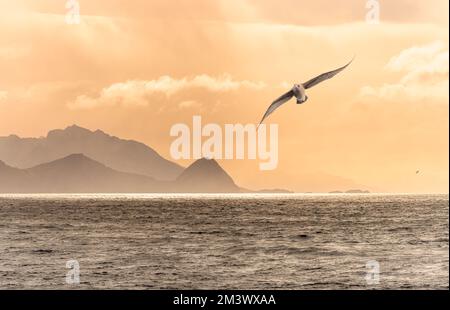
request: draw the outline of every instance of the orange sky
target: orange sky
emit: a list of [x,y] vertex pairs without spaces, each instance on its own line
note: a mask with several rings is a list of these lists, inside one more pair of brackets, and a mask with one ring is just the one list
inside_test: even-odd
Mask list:
[[[290,103],[274,113],[267,122],[279,124],[279,165],[275,171],[258,171],[259,161],[221,161],[220,163],[241,186],[249,188],[284,188],[301,191],[324,191],[354,188],[393,192],[448,192],[449,178],[448,31],[448,0],[418,1],[381,1],[380,24],[365,23],[366,9],[364,0],[333,1],[267,0],[148,0],[144,1],[80,0],[81,22],[78,26],[65,24],[65,0],[0,1],[0,135],[40,136],[55,128],[64,128],[74,123],[92,129],[99,128],[111,134],[144,142],[169,159],[169,147],[173,140],[168,133],[174,123],[192,123],[192,115],[202,115],[204,122],[227,123],[257,123],[272,100],[286,91],[295,82],[303,82],[318,74],[345,64],[355,54],[356,61],[337,77],[310,90],[308,102],[301,106]],[[202,87],[188,82],[198,77],[206,81]]]

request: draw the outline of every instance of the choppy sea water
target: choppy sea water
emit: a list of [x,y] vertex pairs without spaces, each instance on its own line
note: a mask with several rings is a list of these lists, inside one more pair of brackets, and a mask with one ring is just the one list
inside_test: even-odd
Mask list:
[[[448,195],[161,195],[0,195],[0,288],[5,289],[343,289],[448,289],[449,285],[449,202]],[[67,260],[78,260],[80,268],[80,285],[66,284]],[[379,264],[379,270],[373,267],[371,260]]]

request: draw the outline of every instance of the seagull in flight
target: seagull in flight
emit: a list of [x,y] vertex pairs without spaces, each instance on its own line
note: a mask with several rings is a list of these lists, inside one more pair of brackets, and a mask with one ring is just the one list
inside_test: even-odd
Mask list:
[[297,100],[297,104],[302,104],[308,100],[308,96],[306,96],[306,90],[326,80],[330,79],[342,71],[346,68],[352,63],[353,58],[349,63],[342,67],[338,69],[328,72],[322,74],[302,84],[295,84],[292,89],[274,101],[268,108],[258,126],[259,127],[268,116],[272,113],[278,108],[285,103],[295,96]]

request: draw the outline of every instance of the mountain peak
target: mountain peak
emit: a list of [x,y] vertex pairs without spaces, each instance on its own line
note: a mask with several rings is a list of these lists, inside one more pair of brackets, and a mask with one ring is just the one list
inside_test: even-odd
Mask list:
[[221,169],[222,169],[218,163],[215,159],[206,158],[202,158],[195,161],[195,162],[190,165],[190,167],[199,166],[205,166],[207,165],[217,167]]
[[63,158],[65,160],[91,160],[91,159],[84,155],[85,154],[79,153],[73,153],[75,154],[71,154]]
[[20,140],[20,137],[18,135],[12,134],[6,137],[7,139],[16,141]]
[[79,125],[74,124],[74,125],[66,127],[63,131],[71,133],[80,133],[91,134],[92,132],[92,131],[83,127],[77,126]]
[[92,134],[92,131],[89,130],[85,128],[81,127],[77,125],[74,125],[67,127],[64,129],[58,129],[49,131],[47,138],[58,138],[65,137],[63,138],[72,137],[83,137]]
[[78,124],[74,124],[70,126],[68,126],[67,125],[66,130],[69,129],[76,129],[87,130],[87,129],[77,125]]
[[29,171],[42,173],[43,172],[48,173],[52,173],[58,176],[63,175],[69,177],[72,175],[79,175],[84,173],[88,173],[92,175],[96,173],[102,173],[107,170],[113,170],[103,164],[88,157],[83,154],[75,153],[59,159],[30,168]]
[[180,176],[181,178],[183,174],[193,173],[195,172],[208,173],[226,173],[221,167],[216,160],[212,159],[202,158],[197,160],[184,170],[184,171]]
[[152,179],[145,176],[117,171],[80,153],[76,153],[57,160],[26,169],[18,169],[6,166],[4,168],[0,163],[0,192],[53,193],[83,193],[98,192],[102,193],[115,192],[139,192],[160,191],[157,183]]
[[102,166],[104,166],[104,165],[92,159],[81,153],[74,153],[51,162],[42,164],[37,167],[45,165],[60,163],[63,163],[71,166],[82,163],[90,163]]
[[234,192],[239,191],[239,187],[237,187],[233,180],[217,162],[216,160],[203,158],[196,161],[183,171],[183,172],[177,179],[178,184],[184,190],[192,192],[199,192],[203,191],[208,192]]

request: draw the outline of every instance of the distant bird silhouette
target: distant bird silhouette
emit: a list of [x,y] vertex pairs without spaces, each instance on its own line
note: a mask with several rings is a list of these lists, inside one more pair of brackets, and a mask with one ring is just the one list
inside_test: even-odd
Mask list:
[[416,175],[420,173],[420,170],[417,170],[416,173]]
[[290,100],[291,98],[295,96],[297,100],[297,104],[302,104],[308,100],[308,96],[306,96],[306,90],[326,80],[330,79],[342,71],[346,68],[353,62],[353,58],[349,63],[342,67],[338,69],[328,72],[322,74],[314,78],[303,84],[295,84],[291,90],[280,97],[273,102],[268,108],[258,126],[259,127],[267,117],[283,104]]

